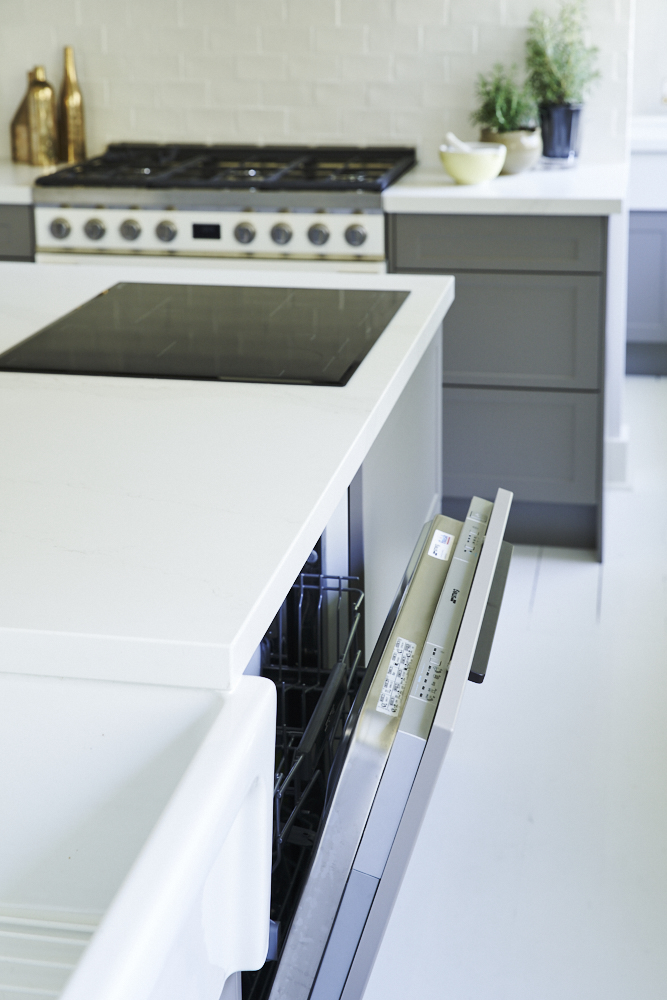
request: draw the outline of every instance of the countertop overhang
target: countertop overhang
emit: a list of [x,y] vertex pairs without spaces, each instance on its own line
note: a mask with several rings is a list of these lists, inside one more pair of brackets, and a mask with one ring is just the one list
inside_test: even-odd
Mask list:
[[345,388],[13,373],[0,373],[0,661],[4,670],[229,689],[239,676],[443,320],[455,294],[453,278],[439,277],[260,272],[215,270],[0,264],[1,351],[119,281],[311,287],[399,289],[412,293]]
[[407,174],[383,194],[383,209],[388,213],[425,214],[447,214],[604,216],[622,213],[628,185],[628,168],[625,163],[605,164],[580,164],[570,169],[537,169],[514,175],[501,176],[492,181],[476,185],[458,185],[442,171],[436,173],[416,169]]

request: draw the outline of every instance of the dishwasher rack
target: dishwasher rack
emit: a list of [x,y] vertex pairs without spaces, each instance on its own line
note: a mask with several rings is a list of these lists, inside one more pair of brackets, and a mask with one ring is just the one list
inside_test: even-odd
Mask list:
[[260,971],[243,973],[243,1000],[264,1000],[269,994],[285,934],[293,916],[329,802],[329,779],[335,769],[336,755],[343,739],[345,723],[365,672],[360,640],[363,596],[356,577],[301,572],[262,642],[261,673],[276,684],[277,696],[272,875],[271,938],[267,963]]

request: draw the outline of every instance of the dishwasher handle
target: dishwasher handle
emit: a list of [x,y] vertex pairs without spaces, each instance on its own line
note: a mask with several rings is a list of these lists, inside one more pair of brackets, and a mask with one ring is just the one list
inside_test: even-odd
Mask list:
[[469,675],[469,680],[480,685],[484,680],[493,643],[513,551],[513,547],[510,543],[503,541],[501,546],[485,612],[481,626],[478,640]]

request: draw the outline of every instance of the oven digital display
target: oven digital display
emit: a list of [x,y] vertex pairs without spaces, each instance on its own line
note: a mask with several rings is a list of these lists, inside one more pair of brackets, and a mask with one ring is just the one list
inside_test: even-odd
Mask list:
[[195,223],[192,227],[192,235],[194,239],[213,239],[217,240],[221,239],[221,227],[219,224],[205,223]]
[[410,293],[397,290],[363,290],[244,287],[127,282],[116,285],[0,355],[0,370],[75,374],[217,380],[341,386],[348,382]]

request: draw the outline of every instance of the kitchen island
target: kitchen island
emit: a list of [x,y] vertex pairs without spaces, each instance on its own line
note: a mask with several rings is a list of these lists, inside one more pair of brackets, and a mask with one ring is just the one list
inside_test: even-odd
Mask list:
[[[369,470],[363,503],[368,549],[380,554],[366,581],[371,609],[366,620],[367,644],[379,632],[382,607],[389,604],[423,520],[439,508],[440,440],[433,419],[438,400],[439,327],[453,299],[453,279],[440,277],[295,274],[244,272],[245,286],[407,290],[411,294],[346,386],[281,385],[0,372],[0,495],[2,499],[0,656],[5,670],[61,676],[97,677],[226,689],[240,677],[291,585],[363,465]],[[0,297],[3,313],[0,347],[3,351],[120,281],[239,285],[239,272],[101,267],[5,264],[0,267]]]
[[[595,548],[600,556],[603,485],[625,482],[627,436],[622,417],[622,389],[624,373],[627,224],[625,205],[628,172],[624,164],[581,164],[570,170],[535,170],[474,186],[457,186],[445,175],[414,170],[385,192],[382,205],[388,214],[389,270],[395,273],[454,273],[457,281],[457,303],[445,322],[443,380],[443,495],[458,517],[469,492],[484,493],[490,481],[505,486],[511,480],[515,498],[507,536],[514,542]],[[495,430],[482,439],[478,432],[480,421]],[[464,428],[473,442],[471,447],[461,432]]]

